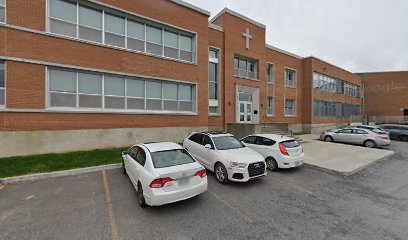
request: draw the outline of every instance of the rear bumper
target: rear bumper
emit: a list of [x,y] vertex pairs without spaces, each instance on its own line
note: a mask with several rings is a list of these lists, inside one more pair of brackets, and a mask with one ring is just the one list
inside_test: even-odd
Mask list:
[[278,163],[278,167],[281,168],[285,169],[290,168],[298,167],[302,165],[303,165],[304,161],[304,155],[302,152],[302,154],[296,157],[292,157],[284,156],[280,159],[279,159]]
[[177,190],[169,192],[166,192],[162,189],[152,189],[151,193],[144,193],[145,200],[148,205],[153,206],[159,206],[184,200],[193,197],[202,193],[206,191],[207,189],[208,181],[207,183],[207,178],[206,176],[204,180],[199,184],[192,186],[188,188]]
[[377,146],[388,146],[392,143],[391,142],[390,140],[379,140],[377,141],[376,142]]

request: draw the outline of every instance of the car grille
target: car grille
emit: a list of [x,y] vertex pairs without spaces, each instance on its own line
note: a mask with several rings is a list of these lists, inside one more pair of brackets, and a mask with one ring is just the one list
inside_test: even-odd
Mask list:
[[249,177],[252,177],[264,174],[265,170],[265,163],[262,162],[259,162],[255,163],[249,164],[248,169]]

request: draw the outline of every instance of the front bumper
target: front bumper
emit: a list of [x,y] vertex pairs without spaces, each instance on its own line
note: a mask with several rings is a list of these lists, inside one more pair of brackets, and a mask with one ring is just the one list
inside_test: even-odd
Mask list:
[[159,206],[184,200],[193,197],[202,193],[206,191],[207,189],[208,182],[207,181],[207,177],[204,178],[206,179],[202,181],[199,184],[183,189],[167,192],[165,191],[161,188],[157,189],[153,189],[148,193],[144,193],[145,200],[147,205],[154,206]]
[[281,168],[285,169],[290,168],[298,167],[302,165],[303,165],[304,161],[304,155],[302,152],[302,154],[296,157],[284,156],[281,157],[277,163],[278,163],[278,167]]
[[[263,174],[251,177],[249,177],[248,167],[244,168],[228,168],[227,170],[228,174],[228,178],[230,181],[239,182],[247,182],[251,180],[257,179],[261,177],[263,177],[267,175],[266,171],[266,167]],[[234,174],[242,174],[242,178],[238,179],[239,178],[233,178]]]

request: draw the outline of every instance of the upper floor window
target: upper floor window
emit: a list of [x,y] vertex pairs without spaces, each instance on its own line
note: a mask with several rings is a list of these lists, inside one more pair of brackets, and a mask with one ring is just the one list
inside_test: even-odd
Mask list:
[[5,104],[5,66],[4,61],[0,61],[0,106],[4,106]]
[[275,66],[273,64],[269,64],[268,62],[267,71],[267,82],[270,83],[274,83],[275,81]]
[[286,99],[285,102],[285,116],[296,116],[296,100],[292,99]]
[[360,87],[356,85],[349,83],[344,83],[344,93],[346,96],[355,97],[360,97]]
[[234,76],[249,79],[257,79],[257,61],[254,60],[236,56],[234,59]]
[[296,87],[297,85],[297,75],[295,70],[285,68],[285,86],[288,87]]
[[167,81],[163,81],[137,78],[115,75],[55,68],[50,68],[48,72],[49,86],[49,107],[77,109],[85,109],[96,110],[103,109],[129,111],[162,111],[185,112],[195,112],[195,86],[191,84],[178,83]]
[[268,97],[267,100],[267,115],[271,115],[270,116],[274,115],[274,98],[272,97]]
[[319,73],[315,72],[313,76],[313,87],[322,91],[326,91],[328,92],[341,94],[343,93],[343,89],[344,81],[327,76]]
[[220,86],[219,77],[220,79],[219,70],[220,70],[219,65],[219,51],[215,49],[210,49],[209,54],[209,113],[212,114],[218,114],[219,112],[219,100]]
[[5,20],[6,6],[6,0],[0,0],[0,22],[5,23],[5,22],[6,18]]
[[125,13],[117,13],[113,14],[110,9],[90,3],[85,5],[81,3],[64,0],[49,0],[49,11],[48,15],[50,32],[62,35],[120,48],[141,52],[163,57],[189,62],[195,62],[195,56],[196,50],[195,42],[196,34],[191,33]]

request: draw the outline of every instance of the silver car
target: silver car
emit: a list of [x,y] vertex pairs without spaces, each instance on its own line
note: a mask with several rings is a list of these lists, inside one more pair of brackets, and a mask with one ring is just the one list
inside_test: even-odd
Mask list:
[[367,147],[371,148],[379,146],[386,146],[390,145],[390,139],[387,134],[377,133],[369,130],[357,128],[347,128],[343,129],[333,130],[321,133],[320,139],[329,142],[339,142],[355,144],[363,145]]

